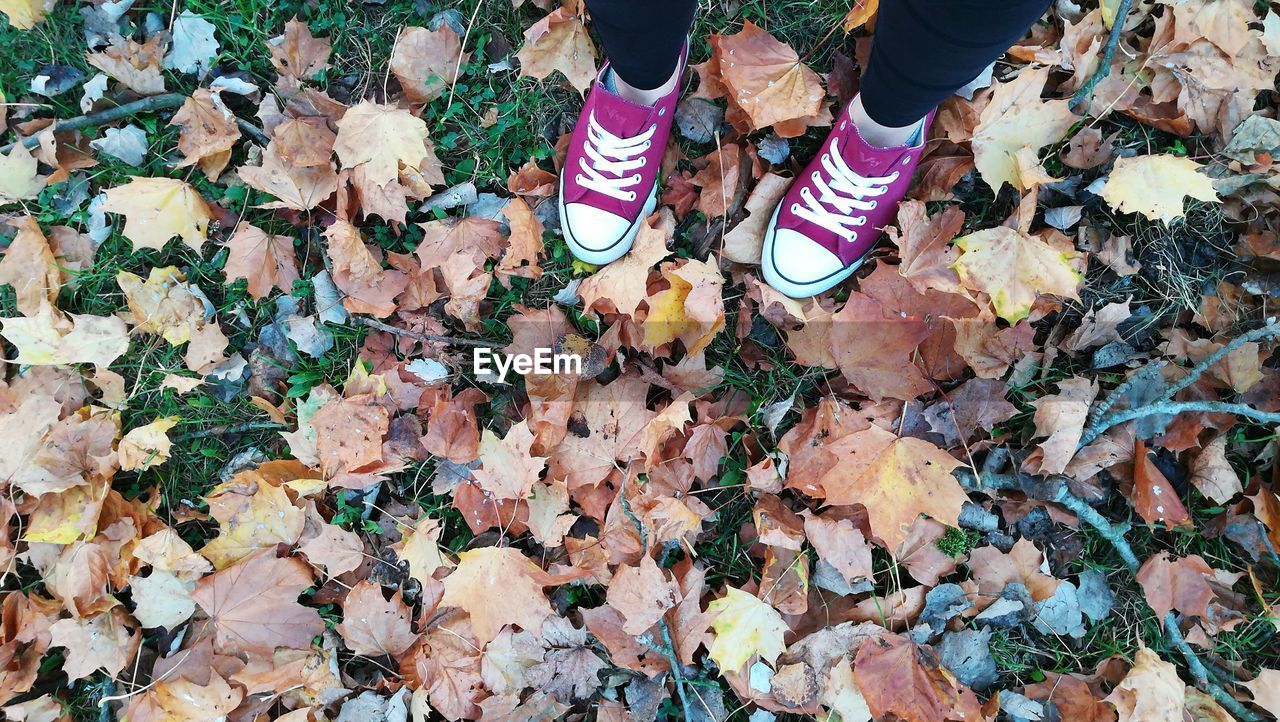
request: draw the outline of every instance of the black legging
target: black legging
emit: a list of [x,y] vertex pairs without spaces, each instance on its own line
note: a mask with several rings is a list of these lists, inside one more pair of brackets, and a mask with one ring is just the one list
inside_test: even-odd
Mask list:
[[[1047,0],[881,0],[870,59],[860,82],[861,99],[870,118],[886,126],[904,126],[915,122],[976,76],[1026,33],[1047,7]],[[671,77],[697,8],[697,0],[585,0],[614,71],[630,85],[644,90],[659,87]]]

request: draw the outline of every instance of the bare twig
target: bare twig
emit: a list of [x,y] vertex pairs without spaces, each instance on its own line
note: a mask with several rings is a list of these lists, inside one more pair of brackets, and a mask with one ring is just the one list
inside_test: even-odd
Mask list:
[[259,129],[247,120],[237,117],[236,122],[241,131],[253,140],[260,145],[265,147],[271,140],[263,131]]
[[175,437],[172,441],[177,442],[187,441],[214,436],[221,436],[260,430],[271,430],[285,428],[284,424],[268,421],[259,421],[236,424],[214,426],[194,431]]
[[1083,436],[1079,446],[1083,448],[1113,426],[1135,419],[1151,415],[1160,414],[1174,415],[1185,412],[1203,412],[1232,414],[1265,424],[1280,424],[1280,414],[1261,411],[1246,404],[1217,401],[1165,401],[1135,408],[1119,411],[1101,420],[1098,425]]
[[[188,97],[179,93],[170,93],[150,97],[104,110],[64,120],[55,121],[54,130],[59,132],[79,129],[108,123],[145,112],[180,107]],[[20,141],[28,150],[39,145],[38,135],[34,135]],[[18,144],[16,142],[0,147],[0,153],[6,154]]]
[[1272,319],[1269,323],[1235,338],[1197,364],[1188,371],[1187,375],[1171,386],[1160,399],[1171,400],[1175,398],[1176,394],[1193,384],[1196,379],[1232,352],[1247,343],[1280,336],[1280,321]]
[[1204,665],[1186,641],[1181,632],[1174,612],[1170,611],[1165,616],[1164,623],[1167,639],[1184,657],[1199,689],[1208,694],[1241,722],[1261,722],[1261,718],[1246,708],[1226,691],[1213,679],[1213,675]]
[[498,349],[504,348],[506,344],[482,340],[419,333],[390,325],[372,318],[361,316],[352,316],[353,322],[395,335],[413,339],[423,343],[439,343]]
[[[681,663],[676,652],[668,624],[665,617],[659,619],[658,626],[663,640],[660,645],[648,634],[640,636],[640,640],[648,646],[666,657],[671,670],[674,683],[683,709],[684,719],[689,720],[693,719],[691,706]],[[634,513],[626,494],[631,461],[628,459],[627,467],[623,472],[623,480],[618,492],[620,496],[620,505],[624,514],[636,528],[640,538],[643,554],[648,554],[648,535],[643,523]]]
[[1110,543],[1120,556],[1131,573],[1136,573],[1141,565],[1125,536],[1129,527],[1128,523],[1113,524],[1086,502],[1072,494],[1064,483],[1059,488],[1053,499],[1075,513],[1078,518],[1091,526]]
[[1168,362],[1162,359],[1144,366],[1120,384],[1101,402],[1090,413],[1089,432],[1110,411],[1114,404],[1121,400],[1136,384],[1164,368]]
[[1131,6],[1131,0],[1121,0],[1116,12],[1111,29],[1104,47],[1104,51],[1099,66],[1089,78],[1077,91],[1070,102],[1070,107],[1074,112],[1081,113],[1083,108],[1087,109],[1090,97],[1096,85],[1108,75],[1119,43],[1121,33]]

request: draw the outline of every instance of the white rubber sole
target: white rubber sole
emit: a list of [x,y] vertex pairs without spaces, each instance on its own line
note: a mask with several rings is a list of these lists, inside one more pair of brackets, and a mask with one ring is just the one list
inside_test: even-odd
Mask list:
[[805,299],[819,294],[831,289],[851,276],[862,264],[865,259],[861,259],[843,270],[819,280],[807,283],[794,281],[783,276],[773,263],[776,220],[781,206],[781,202],[775,209],[766,229],[761,257],[761,266],[764,279],[767,284],[787,297],[795,299]]
[[579,260],[596,265],[605,265],[622,257],[632,248],[636,236],[642,224],[655,211],[658,200],[658,187],[655,183],[638,218],[618,241],[604,249],[594,249],[583,246],[576,239],[567,222],[562,187],[558,203],[564,238],[573,256]]

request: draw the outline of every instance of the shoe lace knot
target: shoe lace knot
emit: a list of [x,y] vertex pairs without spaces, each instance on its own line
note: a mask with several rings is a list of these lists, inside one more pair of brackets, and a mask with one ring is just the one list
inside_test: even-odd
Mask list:
[[641,182],[642,176],[637,170],[645,166],[649,159],[643,154],[652,146],[652,138],[658,126],[653,125],[638,135],[626,137],[613,134],[603,127],[592,112],[588,119],[587,138],[584,144],[584,157],[579,158],[580,171],[576,176],[577,184],[622,201],[635,201],[637,194],[633,187]]
[[854,228],[866,225],[866,212],[876,209],[878,197],[888,192],[888,186],[899,178],[899,174],[896,170],[886,176],[863,176],[852,170],[839,153],[838,139],[833,139],[829,151],[821,156],[822,171],[815,170],[811,175],[812,186],[806,185],[800,192],[802,203],[792,203],[792,213],[837,235],[846,241],[852,241],[858,232]]

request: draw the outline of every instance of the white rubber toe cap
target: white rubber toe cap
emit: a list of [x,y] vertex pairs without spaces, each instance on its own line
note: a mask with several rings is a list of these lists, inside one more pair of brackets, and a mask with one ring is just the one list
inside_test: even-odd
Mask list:
[[789,229],[776,229],[774,237],[775,250],[772,266],[778,274],[794,283],[805,285],[820,281],[845,269],[842,263],[835,254],[796,231]]
[[776,211],[766,231],[761,261],[764,280],[775,289],[789,297],[799,299],[811,297],[830,289],[853,274],[860,265],[860,261],[846,267],[836,255],[819,244],[793,229],[779,229],[775,227],[777,213]]
[[628,237],[634,235],[634,223],[630,220],[584,203],[570,203],[564,206],[562,214],[562,226],[565,230],[565,238],[575,255],[585,261],[597,264],[609,262],[624,254],[629,248]]

